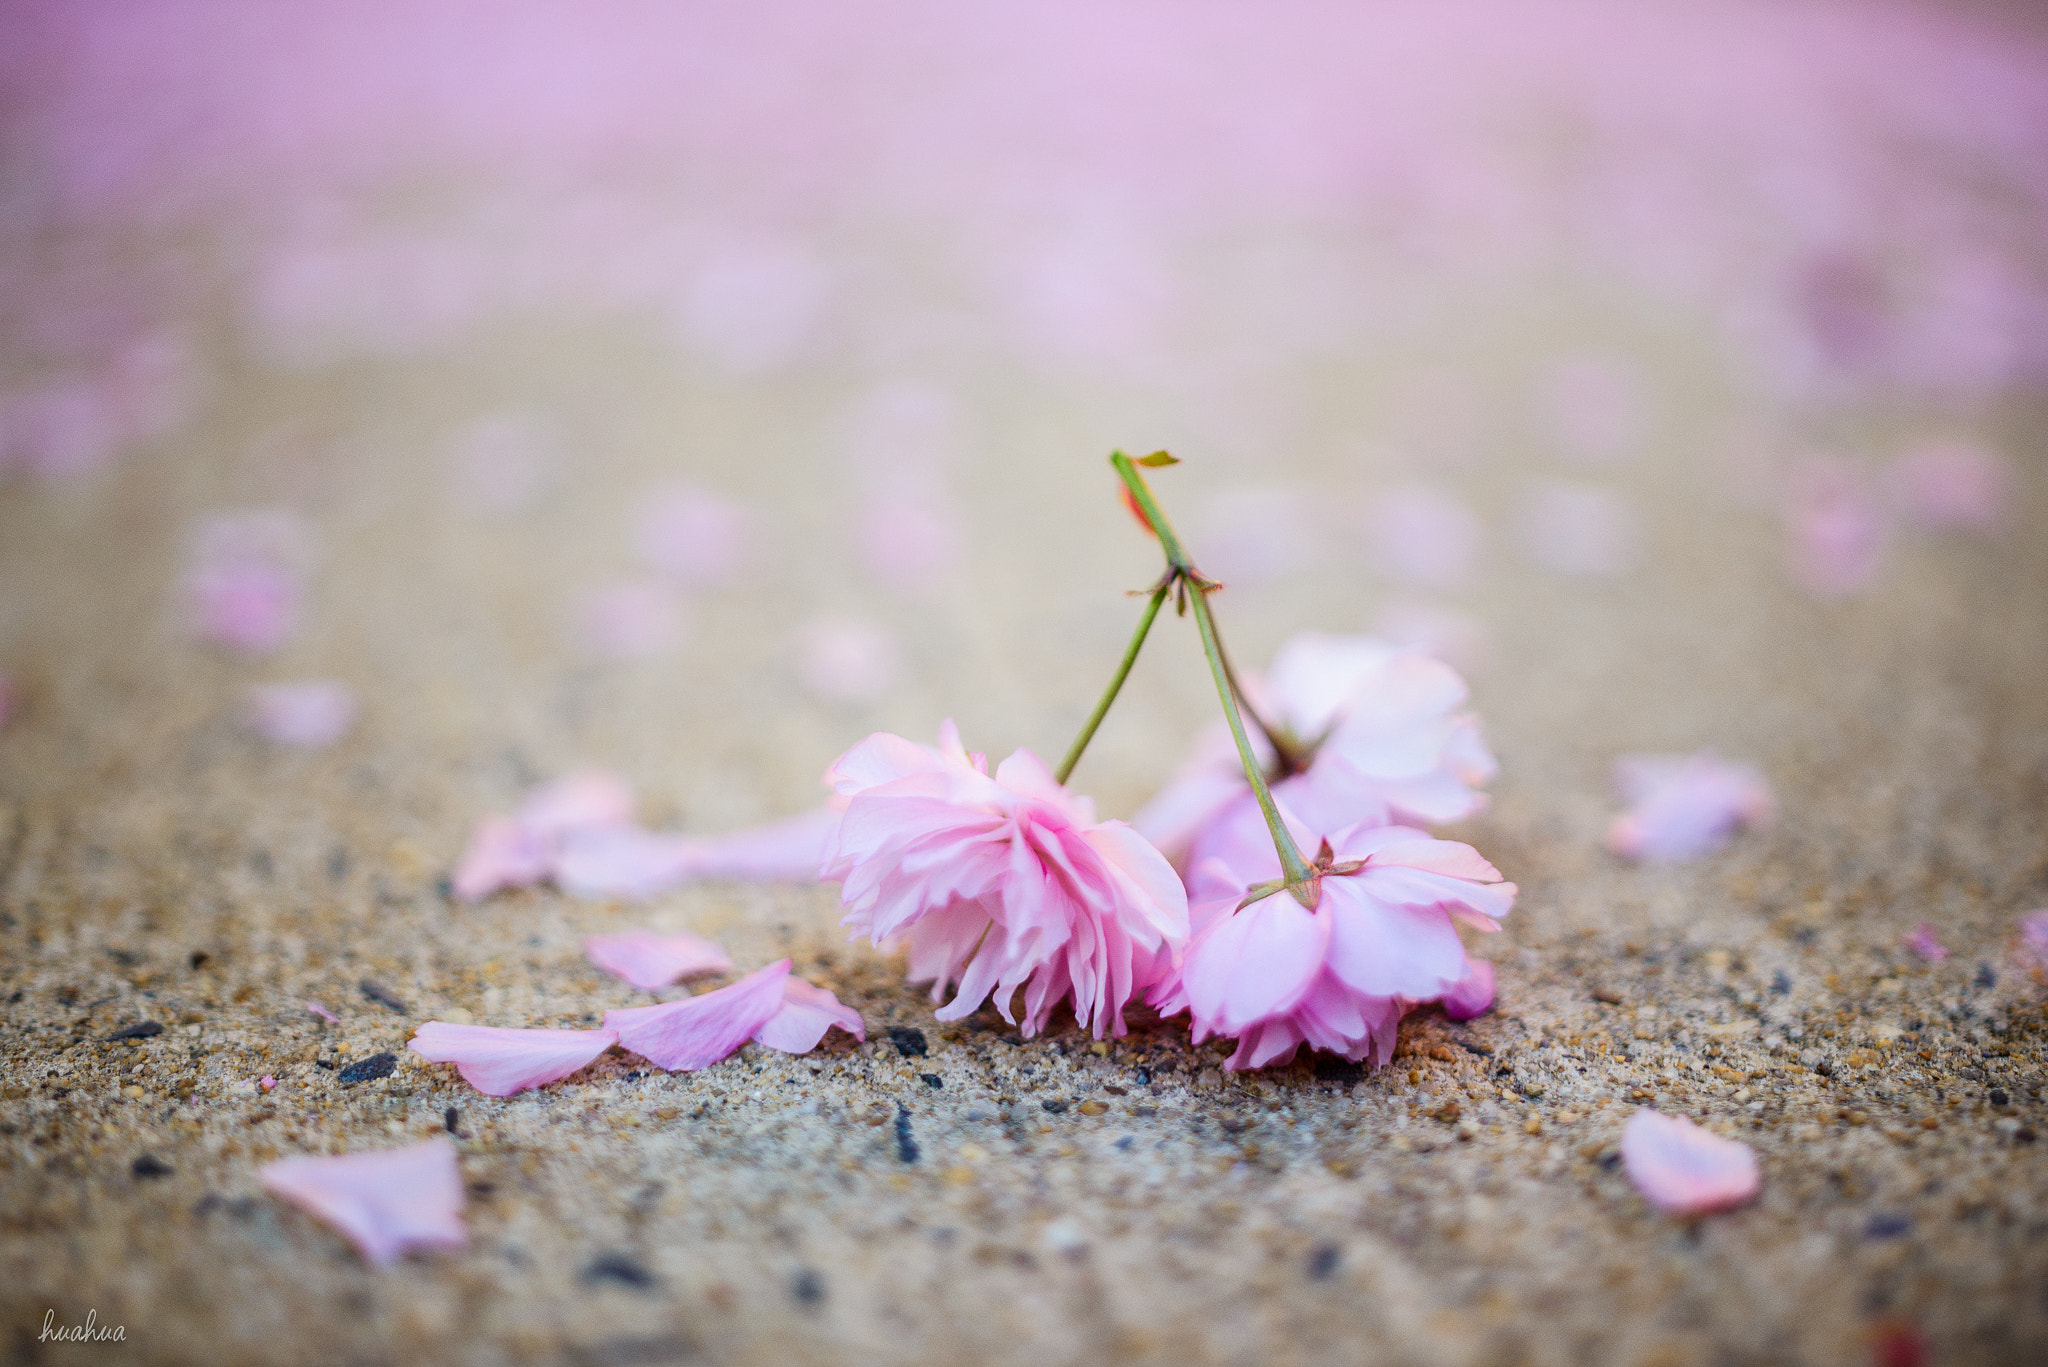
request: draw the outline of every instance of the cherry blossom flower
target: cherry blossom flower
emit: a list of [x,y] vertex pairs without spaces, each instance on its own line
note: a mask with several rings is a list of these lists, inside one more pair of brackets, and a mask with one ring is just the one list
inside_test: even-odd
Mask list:
[[1188,933],[1186,894],[1164,858],[1131,827],[1119,821],[1096,822],[1092,802],[1063,788],[1031,751],[1019,749],[989,776],[985,756],[967,754],[949,720],[935,749],[879,732],[839,757],[825,777],[847,804],[829,846],[824,877],[842,881],[843,925],[876,941],[907,939],[911,982],[932,981],[934,1002],[957,985],[956,996],[936,1012],[940,1020],[964,1019],[993,995],[999,1012],[1015,1024],[1011,998],[1024,987],[1023,1034],[1039,1033],[1059,1000],[1071,998],[1077,1022],[1097,1036],[1125,1033],[1122,1008],[1146,983],[1155,955],[1183,945]]
[[1177,972],[1169,972],[1149,998],[1164,1016],[1190,1010],[1196,1042],[1219,1034],[1239,1039],[1229,1069],[1257,1068],[1290,1061],[1302,1044],[1382,1065],[1392,1056],[1398,1022],[1412,1004],[1441,997],[1457,1019],[1469,1019],[1492,1005],[1492,966],[1468,959],[1455,925],[1459,922],[1490,932],[1510,909],[1518,890],[1472,848],[1405,827],[1360,825],[1331,840],[1331,871],[1321,878],[1318,905],[1309,911],[1284,890],[1240,907],[1250,883],[1279,875],[1279,859],[1268,844],[1263,861],[1242,856],[1234,866],[1212,857],[1194,872],[1196,934]]
[[616,1031],[621,1046],[670,1071],[693,1071],[712,1066],[751,1039],[784,1052],[804,1053],[815,1047],[829,1026],[836,1025],[863,1041],[866,1033],[858,1014],[838,1003],[834,994],[790,975],[790,960],[783,958],[725,987],[671,1003],[606,1011],[604,1022],[607,1031]]
[[719,945],[690,934],[661,935],[643,930],[616,935],[585,937],[585,954],[592,964],[642,990],[652,991],[689,977],[726,972],[734,965]]
[[347,1237],[370,1263],[383,1266],[414,1247],[462,1248],[467,1242],[462,1216],[465,1196],[456,1149],[447,1139],[439,1137],[401,1149],[336,1156],[300,1156],[269,1164],[258,1172],[262,1185],[273,1194],[309,1212]]
[[1609,824],[1608,849],[1625,858],[1656,863],[1681,862],[1703,856],[1725,845],[1738,828],[1762,826],[1770,821],[1775,807],[1768,787],[1754,767],[1725,762],[1709,750],[1690,755],[1628,755],[1615,761],[1614,784],[1631,806]]
[[[1478,790],[1498,769],[1474,716],[1459,710],[1468,692],[1459,674],[1441,661],[1367,637],[1309,634],[1298,635],[1283,645],[1265,679],[1247,678],[1244,685],[1267,719],[1301,742],[1316,744],[1308,769],[1273,786],[1277,796],[1310,827],[1334,831],[1367,820],[1423,825],[1461,820],[1478,812],[1487,800]],[[1203,734],[1190,758],[1161,792],[1136,814],[1133,824],[1162,851],[1192,867],[1198,860],[1243,846],[1256,850],[1269,839],[1228,731],[1219,722]],[[1274,757],[1263,737],[1253,735],[1255,750],[1270,772]]]
[[249,691],[250,723],[258,734],[276,743],[302,749],[321,749],[341,739],[353,725],[358,707],[350,687],[335,681],[306,681],[295,683],[256,686]]
[[510,1096],[530,1088],[537,1088],[580,1071],[620,1040],[616,1030],[517,1029],[455,1024],[433,1021],[420,1025],[407,1048],[432,1063],[454,1063],[463,1078],[487,1096]]
[[1682,1117],[1666,1116],[1648,1108],[1639,1109],[1625,1126],[1620,1146],[1624,1169],[1640,1193],[1655,1206],[1670,1214],[1693,1215],[1728,1209],[1751,1200],[1761,1187],[1756,1155],[1749,1146],[1716,1135]]
[[1909,949],[1920,958],[1928,962],[1941,962],[1950,957],[1951,952],[1941,942],[1934,927],[1924,920],[1915,930],[1904,937],[1904,942]]

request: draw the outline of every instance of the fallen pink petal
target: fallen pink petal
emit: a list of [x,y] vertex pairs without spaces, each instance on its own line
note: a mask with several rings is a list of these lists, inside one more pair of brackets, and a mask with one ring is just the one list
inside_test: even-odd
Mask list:
[[296,683],[253,686],[249,695],[251,724],[258,734],[275,743],[301,749],[319,749],[334,744],[349,732],[357,716],[357,702],[353,691],[346,684],[330,681],[309,681]]
[[733,967],[731,960],[717,944],[690,934],[661,934],[644,931],[584,938],[585,955],[595,966],[646,992],[692,977],[727,972]]
[[481,820],[458,861],[451,877],[451,889],[458,902],[474,903],[499,891],[531,885],[547,876],[553,869],[553,852],[548,841],[536,835],[514,818],[494,816]]
[[1773,818],[1775,806],[1768,786],[1754,767],[1726,762],[1709,750],[1690,755],[1631,755],[1615,761],[1614,785],[1632,805],[1610,823],[1607,841],[1610,851],[1625,858],[1652,863],[1680,863],[1707,855],[1723,847],[1739,829],[1762,827]]
[[468,1243],[462,1217],[465,1194],[455,1145],[440,1136],[406,1148],[335,1156],[303,1156],[272,1163],[259,1170],[264,1189],[313,1215],[348,1238],[371,1265],[386,1265],[413,1248],[462,1248]]
[[419,1026],[407,1048],[429,1062],[455,1064],[461,1076],[485,1095],[504,1097],[543,1086],[582,1070],[620,1039],[613,1029],[585,1030],[489,1027],[430,1021]]
[[321,1003],[313,1001],[309,1001],[304,1004],[307,1013],[314,1016],[327,1023],[338,1023],[339,1017]]
[[714,880],[811,883],[819,880],[830,837],[840,822],[839,811],[829,806],[812,809],[786,818],[715,835],[686,837],[687,865],[692,880]]
[[831,991],[792,975],[783,979],[783,1003],[755,1034],[755,1042],[789,1054],[803,1055],[816,1048],[828,1030],[836,1027],[848,1033],[858,1042],[866,1040],[865,1025],[858,1013],[840,1003]]
[[597,899],[643,900],[657,896],[689,880],[691,873],[690,843],[683,837],[646,831],[636,826],[586,826],[565,832],[556,843],[549,870],[559,888],[573,896]]
[[605,1031],[615,1032],[620,1046],[669,1071],[694,1071],[713,1066],[752,1038],[785,1006],[784,983],[790,972],[790,961],[784,958],[722,988],[666,1004],[609,1010],[604,1015]]
[[1650,1203],[1669,1214],[1696,1215],[1729,1209],[1753,1199],[1761,1184],[1756,1154],[1748,1145],[1720,1137],[1682,1117],[1666,1116],[1648,1108],[1639,1109],[1625,1126],[1620,1146],[1624,1167],[1633,1184]]
[[1476,1018],[1492,1010],[1496,993],[1496,970],[1491,962],[1481,959],[1468,959],[1464,976],[1441,998],[1446,1014],[1453,1020],[1464,1021]]
[[272,1075],[265,1074],[259,1081],[259,1087],[265,1092],[269,1092],[277,1086],[277,1079]]
[[1904,944],[1917,956],[1926,962],[1940,962],[1949,959],[1951,952],[1940,940],[1935,929],[1930,923],[1923,922],[1904,938]]

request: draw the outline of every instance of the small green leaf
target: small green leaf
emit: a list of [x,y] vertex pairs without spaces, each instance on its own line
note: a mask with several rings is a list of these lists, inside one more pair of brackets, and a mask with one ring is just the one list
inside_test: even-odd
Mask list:
[[1163,449],[1137,459],[1137,464],[1153,468],[1169,466],[1180,463],[1178,459]]

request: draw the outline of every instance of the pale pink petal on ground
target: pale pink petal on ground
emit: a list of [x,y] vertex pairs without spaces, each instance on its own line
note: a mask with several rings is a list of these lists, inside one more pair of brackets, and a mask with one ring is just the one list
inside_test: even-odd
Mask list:
[[792,634],[797,677],[809,694],[828,703],[857,704],[871,702],[885,694],[903,673],[902,655],[892,634],[874,623],[842,618],[816,618],[798,627]]
[[1941,962],[1950,957],[1950,951],[1941,942],[1934,927],[1929,922],[1922,922],[1915,930],[1904,937],[1904,944],[1918,957],[1928,962]]
[[659,895],[689,880],[691,869],[690,843],[685,837],[648,832],[634,825],[580,827],[564,833],[557,842],[551,869],[557,886],[577,897],[643,899]]
[[487,1096],[510,1096],[527,1089],[540,1087],[568,1076],[587,1066],[619,1039],[614,1030],[517,1029],[455,1024],[431,1021],[420,1026],[407,1047],[430,1062],[455,1064],[462,1077]]
[[1680,862],[1703,856],[1724,846],[1738,829],[1766,825],[1773,813],[1772,794],[1759,773],[1750,766],[1731,764],[1706,751],[1688,757],[1624,756],[1615,766],[1616,785],[1625,795],[1634,794],[1634,804],[1610,823],[1608,848],[1621,857],[1650,862]]
[[1926,530],[1990,531],[2001,525],[2010,515],[2016,480],[2011,463],[2001,453],[1964,442],[1936,442],[1916,448],[1900,456],[1890,469],[1887,482],[1896,507],[1913,523]]
[[1461,1021],[1473,1019],[1492,1009],[1496,993],[1496,973],[1493,964],[1486,960],[1468,958],[1465,974],[1442,999],[1444,1010],[1451,1019]]
[[2036,972],[2048,972],[2048,909],[2032,911],[2022,916],[2019,922],[2019,950]]
[[585,937],[584,946],[589,962],[642,990],[651,991],[691,977],[730,971],[732,961],[717,944],[687,933],[667,935],[641,931],[614,935]]
[[612,659],[633,660],[656,658],[672,650],[682,635],[683,604],[672,587],[656,579],[622,580],[587,592],[578,609],[578,635],[584,645],[594,653]]
[[840,1003],[833,993],[792,975],[783,979],[783,1003],[754,1036],[755,1042],[786,1053],[802,1055],[815,1048],[829,1029],[836,1026],[850,1034],[858,1041],[865,1041],[865,1025],[858,1013]]
[[385,1265],[413,1247],[461,1248],[467,1243],[462,1214],[465,1198],[456,1148],[448,1139],[438,1137],[416,1145],[388,1151],[325,1157],[303,1156],[272,1163],[261,1169],[258,1177],[266,1190],[315,1216],[347,1237],[371,1264]]
[[1369,513],[1368,536],[1382,572],[1396,579],[1436,588],[1452,588],[1466,580],[1477,566],[1484,534],[1479,517],[1461,498],[1428,485],[1410,485],[1388,491],[1377,500]]
[[686,837],[688,873],[692,879],[781,882],[818,882],[829,838],[840,819],[840,813],[826,806],[773,822],[717,835]]
[[1520,516],[1523,550],[1535,564],[1560,574],[1582,578],[1612,578],[1629,571],[1638,561],[1640,537],[1633,509],[1624,496],[1610,487],[1544,480],[1530,490]]
[[321,1003],[314,1001],[307,1001],[304,1005],[306,1011],[327,1023],[338,1023],[339,1017]]
[[714,1065],[754,1036],[784,1006],[783,984],[789,973],[790,961],[784,958],[725,987],[678,1001],[653,1006],[608,1010],[604,1016],[605,1027],[618,1033],[620,1045],[669,1071],[694,1071]]
[[266,1074],[260,1078],[258,1084],[261,1089],[266,1092],[274,1089],[278,1083],[273,1075]]
[[517,808],[516,819],[523,827],[537,836],[552,839],[576,829],[633,823],[637,804],[631,787],[622,777],[609,771],[595,768],[576,771],[532,788]]
[[270,653],[283,645],[297,627],[300,614],[300,592],[297,578],[281,567],[251,564],[196,568],[185,581],[193,633],[202,640],[251,654]]
[[1617,357],[1585,354],[1558,361],[1543,381],[1543,401],[1557,453],[1572,463],[1604,466],[1628,456],[1641,440],[1647,406],[1636,373]]
[[476,902],[500,890],[530,885],[543,879],[552,869],[552,856],[547,843],[514,819],[492,815],[479,822],[451,877],[451,888],[458,902]]
[[1810,461],[1796,473],[1788,521],[1791,534],[1790,567],[1796,583],[1818,598],[1844,597],[1865,590],[1876,579],[1884,563],[1888,539],[1883,512],[1871,492],[1866,477],[1848,462],[1835,460]]
[[684,585],[702,587],[727,583],[739,568],[746,551],[751,520],[746,507],[698,486],[678,484],[662,487],[646,497],[635,519],[635,543],[641,559],[652,569]]
[[250,691],[250,723],[259,735],[276,743],[306,749],[319,749],[334,743],[348,733],[356,717],[357,703],[350,687],[335,681],[307,681],[295,683],[255,686]]
[[1756,1153],[1746,1144],[1720,1137],[1682,1117],[1668,1117],[1643,1107],[1626,1124],[1620,1146],[1624,1166],[1632,1182],[1649,1202],[1670,1214],[1700,1214],[1732,1208],[1751,1199],[1761,1187]]
[[449,439],[446,454],[449,496],[457,511],[473,518],[510,517],[532,506],[550,483],[561,460],[560,439],[542,419],[523,413],[499,413],[476,418],[456,430]]
[[1462,672],[1471,672],[1484,661],[1488,637],[1484,624],[1472,615],[1416,599],[1402,599],[1389,604],[1374,620],[1373,634],[1397,646],[1416,650],[1441,660]]

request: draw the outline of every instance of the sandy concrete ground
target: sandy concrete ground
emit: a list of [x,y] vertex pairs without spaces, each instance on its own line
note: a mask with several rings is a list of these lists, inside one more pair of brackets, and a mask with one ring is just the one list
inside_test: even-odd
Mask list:
[[[191,428],[81,486],[0,488],[0,581],[22,712],[0,738],[0,1318],[10,1359],[28,1362],[819,1362],[1615,1364],[1860,1363],[1917,1325],[1941,1364],[2048,1359],[2048,1186],[2042,1012],[2006,955],[2014,918],[2048,902],[2048,576],[2038,412],[2010,411],[1994,429],[2021,462],[2023,503],[2004,537],[1907,543],[1870,596],[1824,606],[1787,585],[1775,521],[1735,500],[1713,458],[1713,394],[1674,398],[1654,456],[1619,477],[1644,513],[1649,552],[1636,574],[1591,586],[1528,572],[1503,548],[1462,602],[1491,632],[1475,695],[1504,766],[1492,810],[1462,831],[1525,889],[1506,932],[1482,946],[1500,970],[1499,1009],[1467,1026],[1417,1014],[1392,1068],[1365,1074],[1312,1062],[1245,1077],[1141,1012],[1128,1039],[1097,1045],[1066,1026],[1024,1043],[991,1014],[943,1026],[890,960],[840,941],[830,889],[697,886],[636,909],[529,891],[456,907],[441,883],[475,818],[575,764],[613,765],[642,787],[653,824],[714,831],[802,808],[834,753],[876,727],[922,736],[953,714],[974,748],[1061,750],[1117,653],[1153,559],[1112,501],[1104,449],[1178,438],[1190,464],[1158,481],[1173,508],[1264,468],[1205,447],[1170,410],[976,376],[957,381],[985,450],[954,472],[970,549],[958,574],[920,599],[891,597],[848,571],[847,480],[819,433],[858,377],[725,384],[678,370],[644,337],[538,326],[497,331],[452,355],[275,375],[210,340],[220,387]],[[582,960],[580,935],[643,924],[716,936],[745,968],[784,953],[864,1014],[871,1038],[796,1058],[752,1048],[703,1074],[666,1076],[618,1053],[544,1092],[496,1102],[401,1051],[420,1020],[573,1025],[634,997]],[[749,573],[697,602],[680,652],[636,665],[591,662],[566,643],[573,593],[628,564],[620,530],[635,490],[679,470],[774,510]],[[274,1156],[374,1149],[450,1132],[461,1149],[471,1246],[370,1271],[337,1235],[260,1193],[256,1169]],[[184,528],[205,511],[258,503],[297,508],[318,539],[309,624],[279,657],[250,664],[192,644],[176,629],[174,582]],[[1762,765],[1779,793],[1780,822],[1691,867],[1634,869],[1600,851],[1615,753],[1706,746]],[[511,523],[469,524],[447,514],[435,451],[452,423],[505,403],[543,404],[566,424],[576,463],[544,508]],[[1614,1162],[1620,1124],[1641,1103],[1694,1116],[1757,1147],[1765,1187],[1746,1210],[1692,1222],[1649,1210]],[[1076,779],[1127,815],[1211,712],[1190,630],[1171,623]],[[1389,595],[1343,544],[1305,573],[1228,591],[1218,609],[1241,657],[1256,662],[1295,629],[1360,629]],[[787,632],[817,610],[861,611],[898,633],[910,678],[870,708],[821,705],[796,686]],[[295,755],[249,737],[237,710],[246,684],[317,674],[356,685],[364,721],[333,750]],[[1338,439],[1357,400],[1337,371],[1315,377],[1317,437],[1283,465],[1341,507],[1374,477]],[[1462,477],[1490,516],[1509,510],[1527,455],[1509,450]],[[38,1333],[91,1314],[125,1341],[57,1347]],[[344,1086],[335,1067],[389,1049],[401,1060],[389,1078]],[[1957,952],[1928,966],[1900,946],[1925,918]]]

